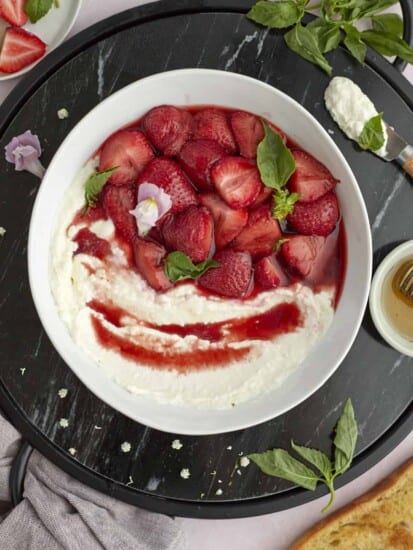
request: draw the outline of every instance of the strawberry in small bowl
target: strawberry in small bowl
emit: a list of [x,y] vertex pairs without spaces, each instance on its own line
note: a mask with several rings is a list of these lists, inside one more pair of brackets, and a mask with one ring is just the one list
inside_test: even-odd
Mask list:
[[283,413],[310,395],[334,372],[352,344],[361,322],[368,294],[371,264],[371,240],[365,207],[352,172],[331,139],[312,116],[284,93],[251,78],[219,71],[190,69],[155,75],[128,86],[99,105],[74,128],[56,154],[44,178],[34,208],[29,237],[29,271],[33,297],[41,319],[54,345],[67,363],[94,393],[122,412],[139,421],[165,431],[196,434],[220,432],[243,428]]

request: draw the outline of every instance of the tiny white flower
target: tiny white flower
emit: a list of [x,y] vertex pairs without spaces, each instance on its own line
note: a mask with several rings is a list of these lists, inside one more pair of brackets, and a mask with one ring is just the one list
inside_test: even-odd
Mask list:
[[184,479],[188,479],[190,476],[191,475],[189,469],[187,468],[183,468],[180,473],[180,476]]
[[65,398],[67,396],[68,392],[69,391],[65,388],[61,388],[60,390],[59,388],[58,394],[61,399]]
[[57,113],[58,118],[61,120],[68,118],[69,114],[68,110],[66,108],[62,108],[58,110]]
[[131,444],[128,442],[126,441],[121,444],[121,448],[122,452],[126,453],[130,452],[131,448]]
[[60,426],[63,428],[67,428],[69,425],[68,419],[64,418],[61,418],[59,422]]
[[183,445],[179,439],[176,439],[172,441],[171,447],[176,450],[180,450],[183,446]]
[[245,468],[246,467],[250,464],[250,461],[248,457],[244,456],[240,459],[240,466]]

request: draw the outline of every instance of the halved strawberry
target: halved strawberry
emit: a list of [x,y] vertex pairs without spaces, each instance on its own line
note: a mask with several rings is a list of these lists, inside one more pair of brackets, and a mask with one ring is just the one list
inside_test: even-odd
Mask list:
[[161,105],[150,110],[145,116],[143,120],[143,127],[145,132],[149,139],[159,152],[167,156],[176,156],[179,152],[184,144],[191,136],[193,129],[193,117],[188,111],[169,105]]
[[250,254],[237,252],[227,249],[217,253],[214,258],[221,266],[209,270],[198,279],[198,284],[202,287],[212,291],[217,294],[224,296],[236,298],[243,298],[249,295],[252,290],[252,263]]
[[150,144],[144,134],[140,131],[124,130],[120,130],[108,138],[103,145],[100,154],[99,170],[104,170],[117,167],[110,177],[108,181],[113,184],[118,185],[129,183],[134,183],[141,172],[154,156],[154,153]]
[[178,250],[186,254],[196,263],[206,260],[210,255],[213,246],[214,224],[211,212],[206,208],[192,205],[185,210],[167,217],[162,226],[162,232],[166,246],[171,251]]
[[174,213],[185,209],[189,206],[198,204],[197,196],[194,189],[178,164],[173,160],[167,158],[157,157],[150,162],[138,178],[138,185],[145,182],[153,183],[164,190],[170,197],[172,201],[172,205],[170,213]]
[[291,235],[286,242],[281,245],[281,252],[284,260],[293,271],[305,277],[310,273],[316,261],[318,256],[323,248],[325,241],[325,237],[310,235],[312,236],[300,235]]
[[333,231],[339,218],[340,213],[337,198],[333,191],[324,195],[316,201],[308,202],[297,202],[294,206],[294,210],[287,218],[289,224],[299,233],[306,235],[315,235],[326,236]]
[[179,155],[179,160],[184,170],[195,185],[201,190],[209,191],[213,189],[210,174],[211,168],[215,162],[225,156],[225,151],[216,141],[205,139],[197,139],[199,140],[187,141],[183,147]]
[[103,191],[103,201],[104,207],[108,215],[112,220],[117,230],[122,237],[129,241],[133,240],[137,233],[137,226],[135,217],[129,213],[135,208],[137,201],[135,187],[134,185],[116,185],[106,184]]
[[196,113],[194,117],[194,139],[208,139],[216,141],[223,147],[227,154],[235,154],[237,151],[237,146],[230,126],[224,112],[217,109],[204,109]]
[[78,245],[78,247],[74,253],[76,255],[81,253],[90,255],[102,259],[110,253],[110,245],[108,241],[99,237],[87,228],[87,227],[83,227],[85,228],[80,229],[73,239]]
[[245,227],[232,243],[231,246],[234,250],[241,251],[246,251],[250,252],[254,259],[271,254],[275,242],[282,237],[281,232],[278,222],[272,217],[270,208],[265,205],[261,205],[250,212],[247,224]]
[[23,29],[15,27],[8,27],[5,32],[3,43],[0,54],[0,72],[13,73],[18,71],[41,58],[45,54],[46,48],[46,44],[39,38],[33,34]]
[[247,158],[255,158],[257,154],[257,148],[259,143],[265,136],[263,125],[258,117],[245,111],[236,111],[232,113],[230,120],[233,132],[241,155]]
[[202,205],[206,207],[211,211],[214,221],[214,231],[215,245],[218,250],[224,247],[236,237],[246,225],[248,218],[248,213],[246,209],[232,209],[214,193],[199,194],[199,199]]
[[2,18],[12,25],[20,27],[28,22],[28,17],[25,11],[25,5],[27,0],[0,0],[0,17]]
[[166,254],[166,251],[164,247],[158,243],[150,240],[136,237],[133,242],[134,255],[136,267],[151,287],[158,291],[163,291],[167,290],[173,286],[172,282],[167,277],[164,271],[163,264],[163,260]]
[[240,157],[235,157],[227,156],[215,163],[211,170],[211,178],[216,190],[226,203],[233,208],[244,208],[254,203],[263,187],[257,167],[248,160]]
[[255,200],[252,206],[257,206],[267,201],[274,191],[275,190],[271,188],[264,185],[262,185],[261,191]]
[[284,272],[280,264],[273,254],[260,259],[256,264],[254,272],[255,280],[261,287],[268,289],[289,284],[288,283],[288,278]]
[[296,165],[296,171],[292,174],[288,185],[291,192],[296,192],[300,194],[299,202],[308,202],[317,200],[329,191],[333,190],[338,181],[333,176],[325,166],[305,151],[299,150],[293,150],[292,153],[295,159]]

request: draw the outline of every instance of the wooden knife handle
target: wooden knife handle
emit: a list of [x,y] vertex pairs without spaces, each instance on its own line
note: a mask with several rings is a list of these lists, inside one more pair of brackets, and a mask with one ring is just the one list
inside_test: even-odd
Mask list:
[[403,165],[403,169],[411,176],[413,177],[413,155],[412,155],[405,161]]

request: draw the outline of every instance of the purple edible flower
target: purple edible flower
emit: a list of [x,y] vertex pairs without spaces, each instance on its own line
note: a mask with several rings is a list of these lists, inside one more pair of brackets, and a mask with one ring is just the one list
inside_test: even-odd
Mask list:
[[155,226],[157,221],[171,208],[172,204],[171,197],[155,184],[145,182],[140,185],[138,189],[138,202],[134,210],[129,212],[136,217],[139,236],[145,236],[151,228]]
[[40,178],[44,176],[45,169],[39,160],[42,151],[41,148],[39,139],[37,135],[33,135],[31,131],[29,130],[20,135],[12,138],[9,144],[5,148],[5,157],[7,161],[15,165],[15,171],[21,171],[26,170]]

